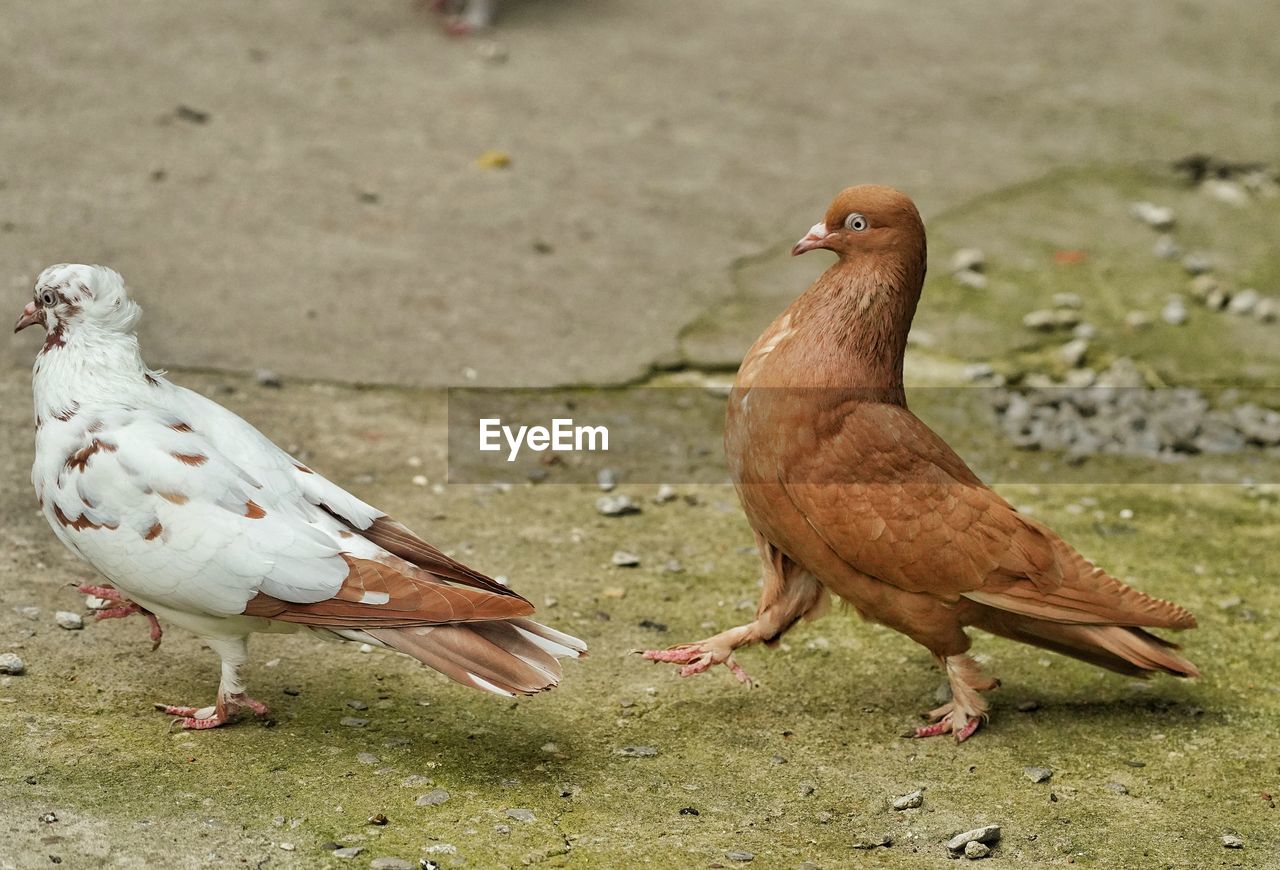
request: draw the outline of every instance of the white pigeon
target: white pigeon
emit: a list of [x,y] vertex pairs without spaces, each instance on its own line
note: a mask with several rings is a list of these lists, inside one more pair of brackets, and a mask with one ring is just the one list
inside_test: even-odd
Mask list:
[[142,611],[153,620],[152,640],[160,641],[156,616],[200,635],[221,658],[221,678],[215,706],[200,708],[155,705],[193,729],[223,726],[243,710],[265,715],[266,707],[248,696],[240,676],[250,632],[309,630],[325,638],[365,643],[402,652],[462,683],[503,695],[532,694],[556,686],[562,674],[557,658],[585,654],[582,641],[525,618],[535,610],[529,601],[496,581],[453,560],[403,526],[295,460],[243,419],[203,396],[174,384],[143,364],[135,331],[141,314],[117,273],[104,267],[62,264],[44,270],[14,332],[40,323],[47,334],[33,368],[36,447],[32,479],[42,511],[59,540],[105,575],[116,588],[88,587],[84,590],[113,600],[106,617]]

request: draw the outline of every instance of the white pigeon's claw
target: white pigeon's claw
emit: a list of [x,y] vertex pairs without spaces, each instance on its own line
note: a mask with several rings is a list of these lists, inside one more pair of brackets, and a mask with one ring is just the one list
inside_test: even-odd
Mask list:
[[243,709],[264,716],[267,708],[247,696],[238,671],[248,659],[246,638],[256,630],[304,627],[324,636],[396,649],[468,686],[527,695],[554,687],[562,675],[558,659],[585,654],[583,642],[528,620],[534,607],[516,592],[447,556],[407,528],[292,458],[244,420],[199,393],[180,388],[143,364],[134,332],[141,314],[117,273],[103,267],[62,264],[40,274],[28,314],[46,326],[33,377],[37,433],[32,478],[43,514],[60,541],[107,576],[113,587],[85,588],[113,603],[99,618],[147,614],[156,645],[161,637],[157,614],[200,635],[221,658],[218,703],[210,709],[158,705],[186,728],[205,729],[227,724]]

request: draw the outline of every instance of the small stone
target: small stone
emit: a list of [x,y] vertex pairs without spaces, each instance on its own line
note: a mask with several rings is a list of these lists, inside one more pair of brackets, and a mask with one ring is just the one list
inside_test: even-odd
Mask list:
[[1209,292],[1203,300],[1205,306],[1211,310],[1216,311],[1221,311],[1225,309],[1229,303],[1231,297],[1228,291],[1219,287]]
[[753,861],[755,857],[754,853],[743,850],[729,850],[724,853],[726,858],[731,861],[744,863]]
[[1226,833],[1221,836],[1221,841],[1224,848],[1233,849],[1243,849],[1245,845],[1244,840],[1236,834],[1230,833]]
[[678,559],[673,558],[664,563],[662,570],[667,573],[681,573],[685,570],[682,564]]
[[965,366],[964,372],[967,379],[971,381],[982,381],[991,378],[995,375],[995,369],[988,363],[976,363]]
[[291,852],[296,850],[295,844],[288,842],[282,842],[278,844],[278,845],[281,850]]
[[951,260],[951,271],[955,273],[968,271],[979,272],[984,271],[986,263],[984,251],[976,248],[962,248],[955,252]]
[[411,477],[411,482],[414,486],[425,487],[429,484],[429,479],[424,475],[418,474]]
[[689,807],[684,807],[679,810],[679,815],[690,816],[700,816],[700,811],[694,807],[688,806]]
[[424,807],[429,806],[438,806],[446,802],[450,799],[450,793],[446,790],[442,788],[437,788],[418,797],[415,801],[415,805]]
[[1086,339],[1075,338],[1058,348],[1056,354],[1059,360],[1069,368],[1078,368],[1084,363],[1089,349],[1089,343]]
[[1254,289],[1248,288],[1242,290],[1231,298],[1226,308],[1230,313],[1244,316],[1253,313],[1260,299],[1258,291]]
[[39,619],[41,612],[40,608],[33,606],[24,606],[22,607],[15,608],[15,611],[27,619],[34,621]]
[[1201,275],[1210,272],[1213,267],[1212,259],[1206,254],[1202,252],[1191,252],[1184,257],[1182,261],[1183,268],[1191,275]]
[[1024,327],[1039,331],[1051,331],[1059,329],[1069,329],[1077,325],[1081,319],[1078,312],[1066,309],[1040,309],[1028,313],[1022,320]]
[[600,490],[604,492],[611,492],[617,485],[617,475],[612,469],[604,468],[597,473],[597,484]]
[[359,763],[367,765],[372,765],[378,763],[379,759],[373,754],[366,752],[362,752],[357,754],[356,758]]
[[980,272],[972,270],[964,270],[955,273],[954,277],[960,285],[974,289],[985,289],[988,285],[988,280],[986,276]]
[[616,599],[622,599],[626,597],[627,591],[625,587],[607,587],[602,591],[602,595],[607,598]]
[[345,727],[356,728],[362,728],[368,725],[370,720],[365,718],[351,717],[344,717],[340,720],[340,724]]
[[79,614],[67,611],[57,611],[54,616],[55,621],[58,626],[66,630],[81,630],[84,626],[83,619]]
[[1174,213],[1172,208],[1158,205],[1145,201],[1131,203],[1130,213],[1133,217],[1153,228],[1159,230],[1168,230],[1174,225],[1175,221]]
[[514,820],[527,823],[537,820],[535,814],[531,809],[525,808],[512,808],[506,810],[506,815]]
[[637,504],[627,495],[616,495],[614,496],[603,496],[596,500],[596,511],[602,515],[612,517],[618,517],[641,512],[641,507]]
[[356,699],[347,699],[345,704],[348,708],[359,711],[368,709],[368,704],[362,700]]
[[38,817],[39,821],[45,824],[52,824],[57,822],[58,818],[54,812],[50,811],[42,814]]
[[799,787],[800,795],[806,797],[811,796],[816,792],[817,788],[815,784],[808,782],[802,782]]
[[1124,318],[1123,324],[1127,330],[1134,332],[1142,331],[1148,328],[1152,325],[1152,318],[1148,313],[1138,310],[1134,310],[1127,313]]
[[1215,276],[1208,274],[1200,274],[1193,278],[1188,285],[1188,291],[1195,298],[1203,301],[1213,291],[1220,288],[1220,283]]
[[1040,707],[1039,701],[1029,700],[1018,704],[1016,709],[1020,712],[1028,713],[1037,711]]
[[1052,303],[1055,308],[1075,309],[1079,309],[1083,307],[1083,301],[1079,294],[1072,292],[1059,292],[1052,295]]
[[627,551],[619,550],[612,554],[611,561],[614,566],[621,567],[638,567],[641,563],[641,558],[636,554]]
[[502,834],[510,834],[512,829],[509,825],[499,823],[494,826],[495,833]]
[[1253,313],[1256,318],[1262,322],[1267,323],[1273,322],[1280,318],[1280,301],[1272,297],[1262,297],[1258,301],[1254,309]]
[[1049,781],[1053,775],[1051,770],[1047,768],[1038,766],[1028,766],[1024,768],[1024,776],[1035,783],[1041,783]]
[[653,501],[658,504],[665,504],[674,500],[679,496],[675,487],[669,484],[661,484],[655,495]]
[[892,838],[886,835],[884,836],[874,837],[867,840],[856,841],[852,844],[851,848],[865,851],[880,848],[890,848],[893,844]]
[[255,373],[255,381],[260,386],[268,388],[280,388],[282,385],[282,379],[277,373],[269,369],[258,369]]
[[1153,249],[1155,256],[1161,259],[1170,260],[1174,260],[1181,256],[1181,248],[1170,234],[1163,234],[1158,237]]
[[923,803],[923,791],[918,789],[894,800],[892,805],[894,810],[903,811],[901,810],[913,809],[921,807]]
[[1185,324],[1189,315],[1181,297],[1174,296],[1169,299],[1161,311],[1161,317],[1167,324],[1178,326]]
[[408,861],[400,858],[392,857],[381,857],[373,860],[369,866],[371,870],[414,870],[414,865]]
[[1118,795],[1126,795],[1129,793],[1126,786],[1117,782],[1109,782],[1103,787],[1108,791]]
[[435,784],[431,778],[418,774],[414,774],[407,777],[401,781],[400,786],[406,788],[417,788]]
[[364,851],[364,847],[353,846],[351,847],[344,847],[333,850],[332,854],[336,857],[345,859],[358,857]]
[[623,757],[632,758],[653,757],[659,755],[659,750],[651,746],[642,746],[638,745],[621,747],[615,750],[615,754]]
[[1211,178],[1204,181],[1201,185],[1201,190],[1217,201],[1235,207],[1243,207],[1249,203],[1249,196],[1242,186],[1234,181],[1223,179],[1215,179]]
[[21,658],[16,654],[9,652],[7,653],[0,653],[0,673],[13,676],[22,675],[25,671],[25,664]]
[[773,755],[770,759],[770,763],[777,765],[787,764],[787,759],[780,755]]
[[999,841],[1002,832],[1000,825],[989,825],[959,834],[950,839],[946,844],[949,851],[956,853],[961,853],[968,843],[973,841],[989,844]]
[[1079,322],[1072,330],[1073,336],[1077,338],[1088,339],[1096,338],[1097,334],[1097,329],[1092,323],[1086,322]]
[[113,605],[112,601],[92,595],[85,595],[85,605],[86,609],[93,611],[103,610]]
[[963,855],[970,860],[976,860],[984,858],[990,855],[991,849],[986,845],[978,841],[970,841],[965,845]]

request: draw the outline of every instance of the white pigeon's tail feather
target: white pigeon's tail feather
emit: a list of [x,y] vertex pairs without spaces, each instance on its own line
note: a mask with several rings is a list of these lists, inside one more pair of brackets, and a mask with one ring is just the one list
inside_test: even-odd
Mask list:
[[517,618],[408,628],[364,629],[365,633],[384,645],[407,655],[462,684],[504,695],[530,695],[556,687],[563,673],[557,658],[585,656],[587,646],[580,640],[528,619]]

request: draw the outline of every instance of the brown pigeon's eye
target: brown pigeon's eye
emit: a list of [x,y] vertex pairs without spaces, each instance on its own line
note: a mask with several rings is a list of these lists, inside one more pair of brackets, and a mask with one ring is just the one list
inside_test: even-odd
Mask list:
[[41,293],[40,298],[41,304],[46,307],[52,307],[57,303],[57,298],[53,291],[49,290],[46,290]]
[[845,228],[852,231],[861,232],[865,230],[869,227],[869,223],[865,217],[859,213],[850,213],[844,221]]

